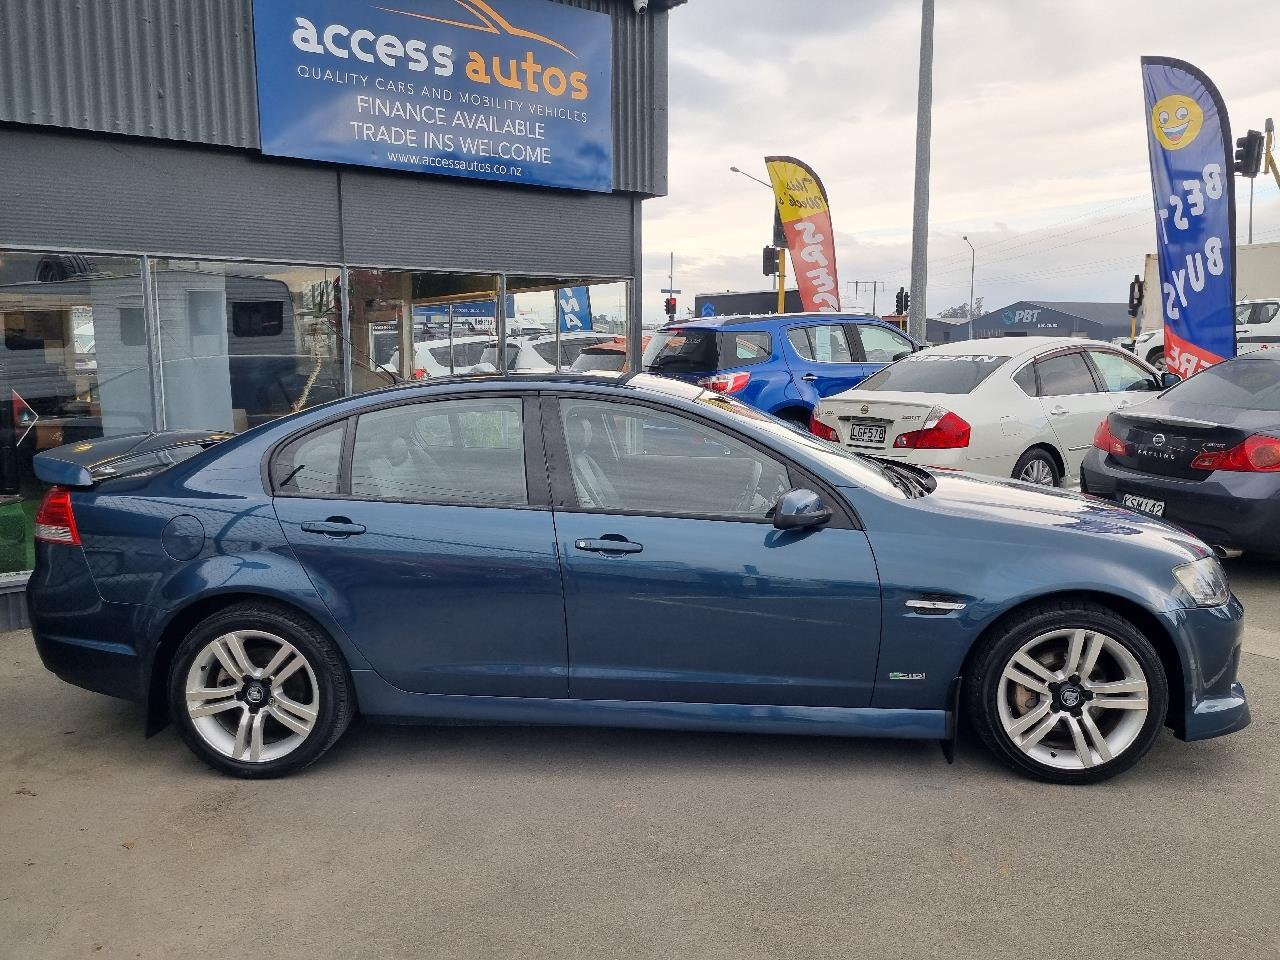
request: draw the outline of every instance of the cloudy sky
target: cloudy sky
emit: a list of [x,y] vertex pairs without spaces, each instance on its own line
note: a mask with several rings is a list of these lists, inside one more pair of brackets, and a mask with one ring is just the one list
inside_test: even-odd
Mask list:
[[[1236,136],[1280,113],[1280,7],[1264,0],[940,0],[936,13],[928,312],[968,301],[969,237],[977,249],[976,293],[992,308],[1020,299],[1121,301],[1155,240],[1138,58],[1144,54],[1173,56],[1194,62],[1212,77],[1225,98]],[[793,154],[813,166],[828,187],[836,229],[845,308],[871,309],[869,291],[855,302],[851,280],[883,280],[891,296],[909,277],[920,4],[915,0],[693,0],[670,14],[670,195],[644,203],[646,321],[659,318],[670,252],[674,252],[682,312],[696,293],[764,289],[759,252],[771,235],[772,200],[765,188],[728,171],[733,164],[765,180],[763,155]],[[1256,183],[1254,241],[1280,241],[1280,194],[1273,180]],[[1247,186],[1238,187],[1239,242],[1245,242]]]

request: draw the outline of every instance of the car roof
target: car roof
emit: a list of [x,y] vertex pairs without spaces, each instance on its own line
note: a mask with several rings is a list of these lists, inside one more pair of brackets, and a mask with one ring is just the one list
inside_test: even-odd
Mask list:
[[717,329],[724,326],[749,325],[763,326],[789,324],[797,321],[835,323],[866,323],[871,322],[891,326],[875,316],[871,315],[841,312],[804,312],[781,314],[748,314],[690,318],[686,321],[674,321],[665,327]]
[[1045,336],[1033,337],[998,337],[950,342],[929,347],[924,352],[936,355],[984,355],[1008,357],[1017,357],[1055,349],[1066,349],[1083,346],[1108,348],[1113,351],[1119,349],[1113,344],[1098,340]]

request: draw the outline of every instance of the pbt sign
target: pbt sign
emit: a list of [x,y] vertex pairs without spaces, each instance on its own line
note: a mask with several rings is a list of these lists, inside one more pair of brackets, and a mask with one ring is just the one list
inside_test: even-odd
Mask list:
[[1024,309],[1020,310],[1008,310],[1004,312],[1003,318],[1005,325],[1012,325],[1020,323],[1035,323],[1038,319],[1041,309]]

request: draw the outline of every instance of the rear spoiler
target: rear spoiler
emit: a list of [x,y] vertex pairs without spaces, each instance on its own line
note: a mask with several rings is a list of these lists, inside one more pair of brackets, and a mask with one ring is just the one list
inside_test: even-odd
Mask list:
[[233,433],[218,431],[175,430],[104,438],[61,446],[37,454],[32,462],[36,477],[45,483],[68,487],[91,487],[99,480],[131,472],[129,466],[141,460],[162,461],[164,452],[186,447],[207,448],[232,437]]

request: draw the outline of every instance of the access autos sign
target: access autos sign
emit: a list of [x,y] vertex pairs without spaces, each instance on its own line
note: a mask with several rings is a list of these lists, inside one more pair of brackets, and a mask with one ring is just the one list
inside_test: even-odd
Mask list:
[[481,179],[608,192],[612,189],[611,22],[608,15],[542,0],[254,0],[256,61],[262,151],[274,155]]

